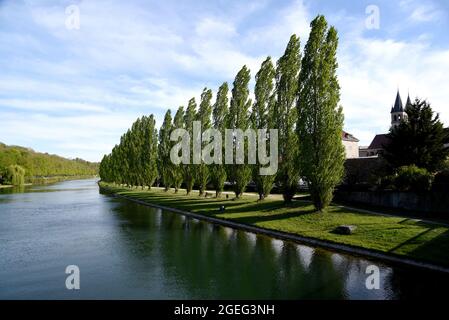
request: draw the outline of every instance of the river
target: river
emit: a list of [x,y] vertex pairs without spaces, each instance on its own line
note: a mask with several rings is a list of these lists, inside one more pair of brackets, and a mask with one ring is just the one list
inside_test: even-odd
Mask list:
[[[100,194],[95,179],[62,182],[50,185],[25,187],[21,189],[0,189],[0,299],[250,299],[400,299],[428,297],[435,295],[449,283],[447,275],[410,268],[397,267],[376,261],[283,241],[194,220],[183,216]],[[67,265],[76,265],[80,272],[80,290],[66,289]],[[367,268],[375,264],[380,270],[379,290],[366,288]]]

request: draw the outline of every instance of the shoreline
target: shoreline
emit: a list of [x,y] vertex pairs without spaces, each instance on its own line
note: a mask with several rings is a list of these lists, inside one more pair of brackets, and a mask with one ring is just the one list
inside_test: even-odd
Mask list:
[[296,234],[270,229],[248,224],[241,223],[222,218],[218,218],[169,207],[144,201],[116,193],[106,187],[98,185],[100,190],[104,190],[114,197],[120,198],[140,204],[145,206],[157,208],[184,215],[195,219],[212,223],[252,233],[265,235],[274,238],[282,240],[290,241],[301,244],[319,247],[366,258],[372,258],[383,262],[387,262],[391,264],[411,267],[429,270],[439,272],[449,273],[449,267],[439,265],[421,261],[392,254],[388,254],[370,249],[363,248],[314,238],[301,236]]
[[96,176],[92,176],[88,175],[90,176],[62,176],[46,177],[34,178],[33,177],[34,183],[30,182],[24,183],[25,184],[19,186],[17,185],[1,185],[0,183],[0,189],[12,188],[17,187],[24,187],[36,185],[46,185],[60,182],[78,180],[92,179],[98,177]]

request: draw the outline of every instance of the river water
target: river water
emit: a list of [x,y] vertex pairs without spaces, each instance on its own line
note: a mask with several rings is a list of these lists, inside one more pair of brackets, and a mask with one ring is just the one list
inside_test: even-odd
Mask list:
[[[77,180],[42,186],[33,186],[20,189],[0,189],[0,299],[132,299],[320,299],[389,299],[428,298],[435,295],[449,283],[447,275],[408,268],[399,268],[375,261],[275,239],[202,222],[177,214],[143,206],[123,200],[100,194],[95,180]],[[66,289],[66,268],[75,264],[80,270],[80,290]],[[379,290],[366,288],[367,268],[375,264],[380,270]]]

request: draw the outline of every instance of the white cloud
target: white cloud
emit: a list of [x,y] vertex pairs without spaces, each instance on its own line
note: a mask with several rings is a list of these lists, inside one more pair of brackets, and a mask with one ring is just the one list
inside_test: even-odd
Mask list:
[[412,43],[390,39],[384,40],[376,40],[364,38],[359,38],[350,45],[343,47],[339,59],[340,63],[339,76],[342,89],[342,98],[341,102],[344,107],[347,128],[360,139],[362,144],[368,144],[376,133],[384,133],[388,131],[390,124],[390,110],[395,98],[396,90],[399,86],[404,103],[409,89],[412,100],[417,97],[429,100],[436,112],[440,113],[441,118],[448,126],[449,120],[449,111],[446,106],[447,96],[446,86],[449,81],[449,49],[435,49],[426,44],[417,42]]
[[[193,95],[198,99],[204,85],[213,88],[214,94],[222,81],[232,81],[239,69],[245,64],[251,69],[252,80],[266,56],[271,55],[274,61],[282,54],[292,33],[299,34],[303,46],[307,40],[310,22],[313,18],[312,10],[303,0],[296,0],[285,6],[270,7],[270,1],[261,1],[226,3],[226,10],[177,10],[169,4],[148,3],[145,8],[125,2],[88,1],[80,2],[81,30],[69,30],[65,28],[65,9],[64,5],[42,6],[38,3],[27,6],[9,2],[0,8],[1,21],[10,21],[10,30],[3,28],[0,34],[0,49],[4,56],[0,77],[0,115],[2,119],[0,134],[4,142],[33,147],[37,141],[43,141],[50,152],[73,157],[79,156],[98,161],[103,153],[107,153],[136,118],[144,114],[154,113],[159,125],[166,109],[185,105]],[[328,15],[329,21],[341,27],[339,57],[339,74],[342,91],[342,101],[346,115],[346,129],[362,140],[362,144],[368,144],[375,133],[384,133],[389,127],[389,111],[399,85],[404,96],[409,88],[412,96],[427,97],[448,125],[449,111],[444,109],[447,98],[445,84],[449,83],[449,50],[432,48],[430,35],[423,36],[412,42],[400,40],[399,35],[375,39],[364,35],[364,11],[358,15],[340,10]],[[400,6],[413,22],[427,22],[444,17],[438,7],[429,2],[424,6],[414,0],[403,0]],[[58,110],[72,111],[58,116],[53,115]],[[22,109],[14,114],[10,108]],[[22,115],[24,110],[29,111],[25,119]],[[1,106],[9,106],[8,113]]]
[[432,1],[428,1],[424,3],[422,1],[410,0],[403,0],[398,4],[401,8],[409,13],[408,19],[413,22],[419,22],[417,23],[428,22],[434,22],[439,20],[444,17],[444,12],[437,7]]
[[105,107],[97,105],[85,103],[73,102],[68,101],[42,100],[36,100],[14,99],[0,99],[0,106],[31,111],[37,111],[41,112],[45,111],[60,112],[69,111],[92,112],[106,112],[107,110]]

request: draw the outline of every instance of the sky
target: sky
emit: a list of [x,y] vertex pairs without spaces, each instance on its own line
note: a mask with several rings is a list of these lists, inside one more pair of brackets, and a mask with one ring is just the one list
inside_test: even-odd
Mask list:
[[167,109],[175,110],[194,96],[198,101],[203,88],[211,88],[215,93],[224,80],[231,84],[236,73],[245,64],[251,69],[252,83],[262,61],[269,55],[276,61],[282,54],[292,33],[299,34],[303,48],[307,40],[310,22],[319,14],[323,15],[339,32],[338,73],[341,90],[341,102],[345,115],[345,130],[360,139],[360,145],[368,145],[376,133],[386,133],[390,125],[390,111],[398,88],[405,103],[407,95],[427,99],[445,124],[449,126],[449,0],[356,1],[338,0],[304,0],[282,1],[271,0],[119,1],[52,1],[0,0],[0,141],[9,145],[19,145],[70,158],[78,157],[92,161],[100,161],[103,155],[107,154],[136,119],[143,115],[154,114],[159,126]]

